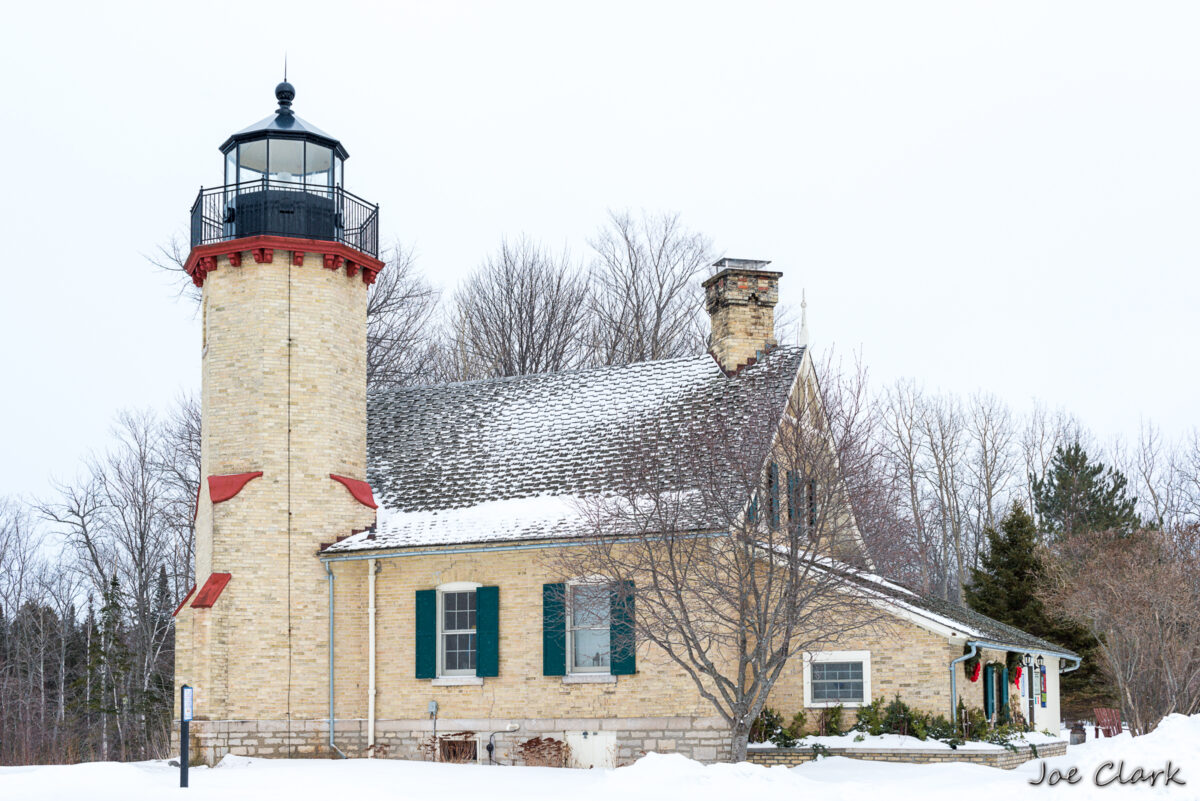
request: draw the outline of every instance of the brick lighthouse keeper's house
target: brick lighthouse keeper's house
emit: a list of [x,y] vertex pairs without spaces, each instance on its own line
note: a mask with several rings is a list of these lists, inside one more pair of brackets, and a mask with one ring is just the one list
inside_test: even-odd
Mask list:
[[[196,586],[176,612],[176,683],[195,687],[194,752],[210,763],[224,755],[449,757],[518,762],[520,743],[550,736],[569,744],[573,764],[586,767],[629,761],[647,750],[676,751],[708,762],[729,756],[729,729],[680,668],[631,634],[636,605],[596,591],[595,577],[554,576],[539,555],[580,542],[591,530],[578,501],[613,493],[638,457],[637,430],[649,437],[748,401],[785,404],[816,393],[816,375],[807,348],[776,344],[773,319],[780,274],[755,261],[723,259],[704,284],[713,333],[710,354],[623,366],[366,393],[366,305],[368,288],[378,272],[378,209],[343,189],[345,147],[292,113],[293,89],[286,81],[277,87],[278,111],[223,143],[225,184],[201,192],[193,208],[188,272],[202,288],[202,477],[196,515]],[[993,716],[1015,706],[1040,729],[1059,730],[1058,672],[1079,666],[1076,654],[1009,626],[862,571],[861,592],[890,617],[886,629],[846,636],[792,660],[768,701],[787,714],[841,704],[849,711],[875,698],[895,696],[934,714],[953,715],[956,698]],[[856,531],[829,546],[825,558],[869,564]],[[789,494],[774,508],[784,521],[815,513],[810,500]],[[691,509],[697,533],[720,536],[719,524],[706,508]],[[1009,652],[1037,665],[1014,684],[1003,666]],[[777,473],[770,453],[761,452],[764,476]],[[967,674],[971,656],[984,666]]]

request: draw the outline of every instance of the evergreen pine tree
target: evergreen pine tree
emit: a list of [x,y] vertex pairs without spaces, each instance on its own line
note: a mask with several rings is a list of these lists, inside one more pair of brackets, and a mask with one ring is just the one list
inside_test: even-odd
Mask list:
[[1135,510],[1136,498],[1129,497],[1127,480],[1123,473],[1099,462],[1091,461],[1080,443],[1076,441],[1065,448],[1058,446],[1046,473],[1040,477],[1032,477],[1034,498],[1042,529],[1053,538],[1089,531],[1113,530],[1129,534],[1136,529],[1140,522]]
[[[1107,696],[1108,690],[1100,672],[1095,640],[1081,627],[1071,621],[1059,617],[1045,607],[1038,595],[1043,579],[1044,570],[1037,544],[1037,528],[1032,518],[1020,503],[1015,503],[1001,522],[999,531],[989,528],[987,532],[989,548],[980,561],[982,566],[972,569],[971,582],[965,589],[967,604],[976,611],[1080,654],[1083,660],[1079,669],[1063,675],[1061,687],[1065,703],[1084,708]],[[1021,654],[1010,653],[1009,668],[1015,668]]]

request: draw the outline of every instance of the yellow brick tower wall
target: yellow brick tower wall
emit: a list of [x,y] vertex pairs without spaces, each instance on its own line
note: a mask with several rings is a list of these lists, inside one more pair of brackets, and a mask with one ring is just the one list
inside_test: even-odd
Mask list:
[[[183,608],[177,618],[176,685],[187,682],[196,688],[196,731],[221,727],[214,721],[262,721],[262,727],[291,731],[327,714],[327,616],[325,571],[315,556],[320,544],[372,525],[375,511],[357,502],[330,474],[366,479],[366,285],[359,275],[325,268],[322,255],[309,253],[295,266],[292,252],[276,249],[270,262],[256,263],[250,252],[242,252],[240,267],[221,256],[203,287],[202,400],[202,483],[196,523],[196,579],[199,586],[214,572],[232,573],[230,582],[212,609]],[[263,471],[231,499],[214,505],[209,496],[207,476]]]

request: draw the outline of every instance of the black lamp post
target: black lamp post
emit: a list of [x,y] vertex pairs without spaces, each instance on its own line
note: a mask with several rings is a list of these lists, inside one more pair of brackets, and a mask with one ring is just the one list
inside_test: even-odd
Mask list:
[[1023,656],[1024,671],[1028,679],[1028,725],[1032,728],[1034,725],[1034,713],[1035,709],[1034,692],[1034,684],[1032,672],[1034,661],[1032,654],[1026,652]]

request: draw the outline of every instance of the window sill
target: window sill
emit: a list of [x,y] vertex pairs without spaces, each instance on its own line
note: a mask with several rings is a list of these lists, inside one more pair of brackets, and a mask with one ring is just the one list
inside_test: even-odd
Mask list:
[[616,683],[617,677],[610,673],[576,673],[574,674],[567,674],[562,677],[563,684],[611,684]]
[[484,682],[483,677],[462,675],[464,676],[443,676],[434,678],[431,682],[432,686],[482,686]]

